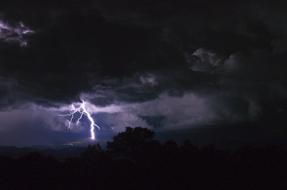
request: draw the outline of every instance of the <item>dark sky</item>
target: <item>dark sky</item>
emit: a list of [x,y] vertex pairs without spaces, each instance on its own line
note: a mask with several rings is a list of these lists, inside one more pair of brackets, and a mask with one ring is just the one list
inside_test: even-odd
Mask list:
[[128,126],[140,126],[149,128],[158,132],[176,138],[187,138],[204,139],[212,144],[216,141],[228,142],[239,141],[278,142],[287,137],[286,129],[287,99],[287,7],[281,1],[191,0],[93,0],[83,1],[79,0],[43,1],[29,0],[23,1],[12,0],[0,2],[0,145],[16,145],[20,146],[58,144],[80,141],[89,137],[89,120],[85,116],[78,126],[72,122],[72,128],[67,130],[69,117],[62,116],[71,111],[71,104],[77,105],[82,99],[86,101],[88,110],[102,130],[96,130],[97,140],[105,140]]

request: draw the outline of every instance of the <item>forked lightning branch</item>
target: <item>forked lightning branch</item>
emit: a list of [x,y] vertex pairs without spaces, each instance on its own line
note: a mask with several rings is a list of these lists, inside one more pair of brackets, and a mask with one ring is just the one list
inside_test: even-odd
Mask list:
[[[73,124],[79,125],[79,124],[83,118],[84,115],[89,121],[90,123],[90,138],[91,140],[95,140],[96,139],[95,134],[95,128],[100,129],[100,127],[96,124],[94,119],[93,119],[92,115],[88,110],[86,104],[86,103],[83,99],[81,103],[75,103],[71,105],[70,109],[70,113],[62,115],[60,116],[65,116],[70,117],[68,121],[68,128],[71,129]],[[77,117],[79,118],[76,118],[75,114],[81,114]]]

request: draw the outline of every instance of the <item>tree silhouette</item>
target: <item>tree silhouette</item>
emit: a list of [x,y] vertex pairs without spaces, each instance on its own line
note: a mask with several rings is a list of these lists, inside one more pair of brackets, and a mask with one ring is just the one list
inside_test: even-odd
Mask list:
[[152,131],[146,128],[137,127],[135,128],[128,127],[127,126],[126,131],[120,133],[114,137],[112,142],[108,142],[107,147],[108,150],[112,152],[126,152],[124,153],[134,152],[138,150],[143,148],[146,145],[152,142],[153,142],[154,134]]
[[[125,131],[115,136],[112,142],[108,143],[107,149],[103,148],[97,144],[83,148],[81,154],[77,154],[71,157],[54,159],[50,154],[54,151],[37,149],[37,152],[31,152],[30,148],[27,153],[20,152],[19,156],[3,157],[0,150],[0,189],[27,189],[31,190],[38,189],[48,190],[53,189],[67,189],[72,190],[85,189],[89,190],[98,189],[123,189],[128,190],[163,189],[167,190],[172,189],[219,189],[224,190],[235,189],[287,189],[287,177],[286,173],[287,167],[286,161],[287,157],[286,147],[252,147],[248,146],[233,150],[218,149],[211,145],[197,147],[187,140],[182,145],[170,140],[164,143],[158,141],[153,139],[153,132],[148,129],[137,127],[135,128],[127,127]],[[55,150],[58,155],[58,148]],[[70,146],[67,150],[71,150]]]

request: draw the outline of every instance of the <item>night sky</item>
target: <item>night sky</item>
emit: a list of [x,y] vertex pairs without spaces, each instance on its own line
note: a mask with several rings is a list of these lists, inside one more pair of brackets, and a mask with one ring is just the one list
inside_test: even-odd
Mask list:
[[76,122],[82,113],[76,113],[69,127],[73,107],[85,101],[86,107],[100,129],[95,129],[97,142],[109,140],[114,135],[124,130],[128,126],[135,127],[139,126],[149,128],[156,132],[156,136],[160,139],[170,138],[178,141],[188,138],[198,143],[230,144],[243,143],[285,143],[287,136],[287,8],[281,1],[251,1],[221,0],[217,1],[205,0],[86,0],[56,0],[44,1],[28,0],[22,1],[10,0],[0,2],[0,145],[30,146],[35,145],[56,145],[89,141],[90,122],[85,114],[77,126]]

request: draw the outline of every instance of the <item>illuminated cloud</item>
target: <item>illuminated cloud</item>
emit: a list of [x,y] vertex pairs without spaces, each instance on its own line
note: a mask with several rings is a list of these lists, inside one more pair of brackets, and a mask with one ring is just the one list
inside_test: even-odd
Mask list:
[[158,85],[158,82],[156,76],[152,74],[144,74],[146,75],[141,75],[140,78],[141,83],[144,85],[150,86],[154,86]]
[[20,22],[16,24],[13,25],[6,21],[0,20],[0,40],[9,43],[16,43],[20,45],[18,46],[25,47],[28,45],[28,40],[27,42],[26,36],[34,33],[35,32],[23,24],[25,23]]

